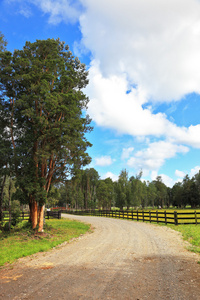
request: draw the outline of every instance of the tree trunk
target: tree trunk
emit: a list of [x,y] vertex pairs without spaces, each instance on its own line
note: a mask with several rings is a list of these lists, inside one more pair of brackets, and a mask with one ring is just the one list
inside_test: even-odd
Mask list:
[[30,220],[32,224],[32,229],[35,229],[37,225],[38,221],[38,210],[37,203],[36,201],[32,199],[32,200],[29,205],[30,209]]
[[2,184],[1,188],[0,203],[0,223],[3,219],[3,195],[5,184],[6,179],[6,175],[4,175]]
[[9,192],[8,197],[9,195],[9,232],[11,228],[11,217],[12,219],[11,210],[11,188],[12,182],[10,177],[9,188]]
[[43,232],[44,218],[44,210],[45,206],[43,205],[44,206],[39,206],[39,222],[38,220],[39,225],[38,232]]

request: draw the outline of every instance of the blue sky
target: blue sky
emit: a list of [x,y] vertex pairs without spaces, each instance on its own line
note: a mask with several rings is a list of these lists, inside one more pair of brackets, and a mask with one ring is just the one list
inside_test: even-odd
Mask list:
[[200,0],[194,0],[94,0],[0,0],[0,30],[8,41],[8,50],[21,49],[27,40],[33,42],[37,39],[59,38],[70,46],[70,50],[86,64],[89,71],[89,78],[90,82],[85,91],[90,99],[88,112],[92,119],[93,132],[88,135],[88,139],[94,146],[88,151],[92,158],[92,163],[89,167],[94,167],[102,178],[110,177],[116,181],[121,170],[126,168],[130,176],[138,174],[142,170],[144,180],[154,180],[157,175],[161,175],[164,183],[171,187],[176,181],[181,181],[186,174],[192,176],[200,170],[200,33]]

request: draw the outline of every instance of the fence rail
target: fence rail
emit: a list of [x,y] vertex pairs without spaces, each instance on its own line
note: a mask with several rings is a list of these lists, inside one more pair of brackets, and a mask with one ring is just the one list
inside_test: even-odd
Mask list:
[[142,221],[161,223],[170,224],[180,225],[183,224],[200,224],[200,211],[192,211],[188,212],[174,211],[171,212],[167,211],[155,211],[151,210],[147,211],[143,210],[122,210],[124,211],[116,210],[79,210],[81,211],[75,210],[62,210],[63,213],[75,214],[80,215],[90,215],[95,216],[108,217],[124,219]]
[[[23,220],[28,220],[29,218],[29,212],[21,212],[20,215],[20,219]],[[3,219],[4,221],[9,220],[9,213],[7,212],[3,212]],[[11,214],[11,220],[12,218],[12,212]]]
[[50,217],[54,218],[61,219],[61,211],[47,211],[46,214],[46,218],[49,219],[50,219]]
[[[59,219],[61,219],[61,211],[46,211],[45,216],[46,219],[54,218]],[[29,212],[21,212],[20,215],[19,219],[22,220],[29,220]],[[9,213],[7,212],[3,212],[3,220],[1,221],[9,221]],[[11,221],[13,217],[11,213]]]

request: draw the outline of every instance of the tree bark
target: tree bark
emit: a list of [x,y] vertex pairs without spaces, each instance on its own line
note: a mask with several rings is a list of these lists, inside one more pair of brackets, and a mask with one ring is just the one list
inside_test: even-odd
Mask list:
[[6,175],[4,175],[2,184],[1,188],[0,203],[0,221],[4,220],[3,219],[3,195],[5,184],[6,179]]
[[38,232],[43,232],[44,218],[44,207],[46,206],[42,205],[44,206],[39,206],[39,220],[38,221],[39,225]]
[[12,182],[10,177],[9,188],[9,232],[11,228],[11,217],[12,219],[11,210],[11,190]]
[[31,201],[29,206],[30,208],[30,220],[32,224],[32,229],[35,229],[37,225],[38,221],[38,210],[37,203],[33,198],[32,201]]

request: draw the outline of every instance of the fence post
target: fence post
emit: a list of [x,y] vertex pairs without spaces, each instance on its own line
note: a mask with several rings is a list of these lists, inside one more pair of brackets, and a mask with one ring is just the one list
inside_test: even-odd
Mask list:
[[158,211],[156,211],[156,212],[157,224],[158,222]]
[[149,218],[151,224],[151,211],[149,211]]
[[178,225],[178,222],[177,211],[174,211],[174,224],[177,225]]
[[132,221],[133,219],[133,209],[132,211]]
[[138,210],[137,211],[137,221],[139,221]]
[[165,224],[167,224],[167,220],[166,211],[164,212],[165,216]]
[[197,214],[195,210],[195,220],[196,226],[198,224],[197,219]]
[[144,210],[142,210],[142,217],[144,223]]

